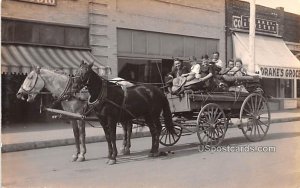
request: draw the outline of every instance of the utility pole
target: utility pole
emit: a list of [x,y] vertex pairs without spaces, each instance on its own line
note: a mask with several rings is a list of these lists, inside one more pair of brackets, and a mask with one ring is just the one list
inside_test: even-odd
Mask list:
[[255,72],[255,33],[256,21],[255,23],[256,15],[256,8],[255,1],[257,0],[249,0],[250,2],[250,14],[249,31],[249,63],[248,72],[254,74]]

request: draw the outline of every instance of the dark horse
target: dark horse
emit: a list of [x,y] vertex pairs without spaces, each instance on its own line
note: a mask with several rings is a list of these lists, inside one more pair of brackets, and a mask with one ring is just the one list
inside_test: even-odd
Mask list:
[[155,157],[159,156],[158,147],[159,149],[159,137],[161,132],[162,126],[160,122],[160,116],[162,111],[166,127],[169,132],[174,133],[174,127],[172,121],[172,117],[168,101],[164,94],[157,87],[150,85],[139,85],[127,88],[123,88],[116,84],[109,82],[95,73],[92,69],[93,63],[88,64],[83,62],[80,66],[75,76],[75,80],[74,89],[78,90],[86,86],[87,86],[90,96],[88,103],[90,104],[90,108],[94,110],[99,119],[104,130],[108,146],[108,164],[115,164],[117,155],[116,140],[116,126],[117,122],[126,122],[136,118],[143,118],[148,126],[152,137],[152,147],[149,154],[149,157]]

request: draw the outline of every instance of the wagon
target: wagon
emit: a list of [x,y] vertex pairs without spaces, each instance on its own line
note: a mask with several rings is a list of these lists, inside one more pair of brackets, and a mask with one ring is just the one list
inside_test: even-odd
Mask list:
[[[160,143],[165,146],[172,146],[178,142],[183,133],[196,133],[198,137],[200,144],[204,146],[208,145],[213,146],[218,146],[224,140],[229,124],[232,124],[232,119],[238,120],[236,125],[248,140],[253,142],[263,140],[267,133],[270,125],[270,113],[267,99],[262,94],[258,93],[228,92],[194,92],[177,95],[166,94],[172,114],[173,124],[175,129],[175,133],[171,133],[165,128],[163,118],[161,119],[162,127],[160,138]],[[97,117],[84,117],[81,115],[55,109],[46,108],[47,111],[64,116],[70,119],[79,119],[87,121],[97,121]],[[134,118],[133,123],[140,125],[145,125],[143,120]]]
[[183,132],[196,133],[201,145],[206,146],[206,145],[217,146],[223,141],[229,125],[230,123],[232,126],[232,119],[234,118],[236,125],[242,132],[249,141],[261,141],[266,135],[270,125],[270,113],[268,103],[265,97],[259,93],[226,92],[214,92],[210,93],[198,92],[193,93],[187,93],[179,96],[175,95],[167,95],[171,111],[173,115],[173,121],[175,128],[175,133],[171,133],[163,126],[160,138],[160,144],[167,146],[171,146],[178,142]]

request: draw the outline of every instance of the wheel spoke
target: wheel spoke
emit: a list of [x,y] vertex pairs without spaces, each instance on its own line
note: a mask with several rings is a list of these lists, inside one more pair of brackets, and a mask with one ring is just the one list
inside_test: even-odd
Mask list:
[[269,127],[269,125],[265,123],[260,120],[258,120],[259,122],[267,127]]
[[258,104],[258,108],[257,110],[258,112],[261,107],[262,98],[261,96]]
[[168,132],[166,131],[165,139],[164,143],[167,143]]
[[258,123],[259,122],[255,121],[255,127],[257,127],[257,131],[259,135],[260,138],[261,136]]
[[243,110],[249,114],[252,114],[250,111],[245,108]]
[[250,98],[252,109],[253,114],[255,110],[254,100],[253,102],[253,97]]
[[265,130],[264,130],[260,124],[258,123],[259,128],[261,129],[264,134],[266,134]]

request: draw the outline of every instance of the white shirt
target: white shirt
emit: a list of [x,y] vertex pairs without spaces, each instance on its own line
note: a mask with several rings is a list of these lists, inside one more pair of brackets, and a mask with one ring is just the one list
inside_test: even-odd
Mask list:
[[223,69],[224,67],[225,69],[225,66],[223,62],[219,59],[218,59],[215,64]]
[[195,73],[195,77],[198,78],[200,78],[200,73],[199,75],[200,71],[200,65],[198,64],[196,64],[191,67],[191,71],[189,72],[194,73]]

